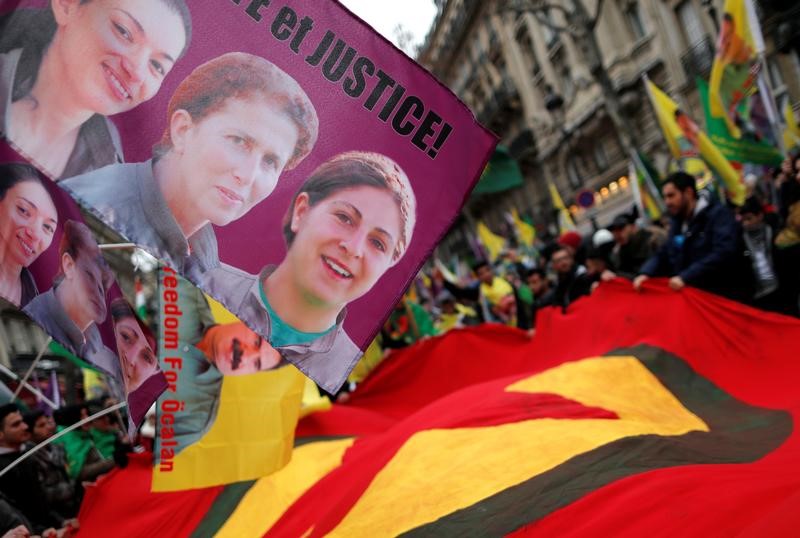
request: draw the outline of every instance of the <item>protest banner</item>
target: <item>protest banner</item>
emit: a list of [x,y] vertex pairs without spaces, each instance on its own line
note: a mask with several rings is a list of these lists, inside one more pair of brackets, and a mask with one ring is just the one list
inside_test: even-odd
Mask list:
[[697,82],[698,91],[703,108],[708,135],[713,143],[730,162],[760,164],[771,166],[779,166],[784,157],[778,148],[770,144],[768,140],[753,131],[742,132],[738,138],[733,136],[729,130],[727,123],[721,118],[715,117],[712,113],[712,103],[708,84],[698,77]]
[[74,201],[51,181],[44,177],[9,146],[0,141],[0,247],[3,253],[3,275],[0,279],[0,295],[21,309],[55,339],[52,353],[81,359],[100,369],[112,379],[109,385],[116,398],[127,399],[130,431],[141,422],[147,410],[166,386],[166,381],[158,366],[152,333],[136,316],[124,297],[93,236]]
[[800,411],[800,366],[788,341],[800,339],[799,320],[762,311],[689,287],[676,294],[668,289],[666,280],[648,282],[642,294],[621,278],[604,284],[564,312],[556,307],[540,309],[533,340],[516,329],[490,324],[453,331],[404,349],[378,367],[345,404],[307,417],[299,423],[293,460],[279,472],[255,481],[176,494],[150,493],[149,467],[136,461],[90,490],[80,516],[82,537],[105,536],[112,525],[119,535],[212,536],[487,536],[793,536],[800,522],[797,504],[800,487],[800,434],[796,426]]
[[[737,205],[741,205],[745,199],[745,188],[741,176],[710,139],[686,113],[665,93],[646,77],[644,81],[647,92],[665,139],[672,155],[684,167],[684,161],[696,161],[698,157],[713,171],[723,184],[731,201]],[[696,171],[685,167],[686,172],[695,175]]]
[[169,267],[159,270],[160,363],[168,381],[168,389],[158,398],[152,491],[177,491],[251,480],[267,475],[281,468],[289,461],[306,378],[294,367],[286,363],[269,343],[216,304],[214,310],[199,290]]
[[[493,151],[495,138],[447,88],[336,1],[220,0],[190,4],[182,0],[121,0],[120,6],[92,2],[73,4],[26,0],[15,2],[0,49],[7,51],[5,84],[19,99],[7,111],[10,140],[86,208],[126,238],[167,263],[217,299],[327,391],[336,392],[423,261],[451,225]],[[37,119],[61,135],[56,141],[18,128],[34,114],[23,104],[38,101]],[[45,84],[57,81],[59,72],[69,79],[58,82],[61,101],[73,107],[56,115]],[[66,126],[53,123],[67,112],[75,121]],[[34,33],[39,38],[35,47],[25,40]]]

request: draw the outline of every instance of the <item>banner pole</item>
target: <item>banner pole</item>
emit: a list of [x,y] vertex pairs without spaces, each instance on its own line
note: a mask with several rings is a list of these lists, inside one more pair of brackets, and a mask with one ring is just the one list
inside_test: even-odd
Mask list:
[[[33,386],[26,382],[24,385],[27,389],[41,399],[46,403],[53,409],[58,409],[58,405],[43,393]],[[0,372],[6,375],[13,380],[17,381],[20,379],[18,375],[0,363]]]
[[127,405],[126,401],[119,403],[104,409],[66,428],[21,454],[21,455],[8,466],[0,471],[0,478],[16,466],[36,452],[59,438],[81,426],[105,415],[113,412]]
[[43,356],[49,345],[52,341],[52,337],[48,336],[44,344],[38,353],[36,357],[30,366],[19,384],[15,390],[12,397],[11,401],[12,403],[16,400],[22,389],[24,384],[25,386],[29,378],[35,368]]

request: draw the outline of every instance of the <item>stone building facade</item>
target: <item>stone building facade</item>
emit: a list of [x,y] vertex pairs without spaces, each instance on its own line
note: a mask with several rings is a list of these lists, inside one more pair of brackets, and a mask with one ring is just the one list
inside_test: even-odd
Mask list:
[[[527,3],[551,7],[534,12],[509,10],[507,0],[437,0],[438,14],[417,59],[457,93],[470,107],[481,122],[497,134],[521,167],[525,182],[521,189],[471,198],[463,217],[442,246],[447,250],[456,250],[465,243],[463,234],[473,221],[481,218],[498,233],[506,230],[505,213],[514,207],[532,219],[541,233],[555,233],[555,218],[547,186],[552,180],[582,231],[607,225],[616,214],[633,206],[628,170],[629,158],[606,109],[600,87],[590,72],[586,56],[570,33],[559,29],[565,25],[564,11],[576,0],[557,0]],[[670,156],[641,82],[644,74],[665,90],[702,125],[703,114],[695,84],[696,76],[708,77],[713,61],[717,19],[722,10],[722,0],[601,0],[595,31],[605,69],[610,76],[626,124],[639,150],[647,154],[659,170],[666,170]],[[767,53],[769,75],[779,104],[800,99],[800,64],[796,50]],[[770,31],[781,17],[768,7],[759,6],[769,50],[775,47]],[[587,210],[578,208],[575,197],[584,190],[592,193],[596,204]],[[599,0],[584,1],[587,13],[595,15]],[[554,96],[564,103],[554,111],[547,109]]]

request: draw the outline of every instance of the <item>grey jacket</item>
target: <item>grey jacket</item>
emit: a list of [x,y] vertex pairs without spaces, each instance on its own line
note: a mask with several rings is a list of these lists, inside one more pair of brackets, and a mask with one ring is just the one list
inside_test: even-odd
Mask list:
[[[64,178],[87,172],[104,166],[124,161],[119,134],[112,122],[102,115],[95,114],[81,126],[77,139],[61,177]],[[12,103],[13,89],[16,82],[15,78],[22,49],[16,49],[0,55],[0,113],[2,136],[6,137],[9,130],[9,117]]]
[[99,367],[116,378],[121,379],[121,371],[119,361],[115,353],[104,344],[97,326],[93,322],[85,332],[81,331],[69,317],[55,295],[53,288],[33,299],[23,308],[24,312],[36,322],[59,343],[65,347],[71,353]]
[[141,163],[121,164],[113,165],[63,181],[59,184],[79,202],[101,220],[126,238],[167,263],[190,279],[197,281],[205,271],[219,264],[216,236],[210,223],[203,227],[187,241],[161,193],[153,174],[152,160]]
[[[276,348],[284,359],[295,366],[329,393],[335,394],[345,382],[350,372],[361,357],[362,352],[344,331],[343,324],[347,310],[343,310],[337,318],[335,329],[310,343],[285,346]],[[273,271],[275,267],[265,267],[258,277],[225,264],[221,265],[206,273],[199,286],[226,305],[228,309],[249,327],[269,340],[271,333],[271,320],[261,299],[259,283]]]

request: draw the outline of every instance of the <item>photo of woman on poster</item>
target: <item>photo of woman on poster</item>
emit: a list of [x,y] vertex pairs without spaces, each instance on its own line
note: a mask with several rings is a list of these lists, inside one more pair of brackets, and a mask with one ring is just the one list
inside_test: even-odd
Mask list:
[[341,154],[323,163],[296,192],[284,220],[284,236],[288,248],[286,256],[277,267],[265,267],[257,277],[224,264],[207,274],[201,285],[211,295],[220,298],[236,316],[265,337],[284,359],[292,363],[330,393],[335,394],[362,353],[343,329],[347,305],[369,292],[380,278],[401,259],[411,241],[416,219],[416,199],[408,178],[399,165],[386,156],[375,153],[353,151]]
[[7,139],[53,179],[69,177],[123,160],[118,132],[107,116],[128,111],[156,95],[164,79],[188,47],[191,36],[191,18],[185,0],[52,0],[48,9],[17,9],[0,17],[0,128]]
[[116,347],[129,410],[133,423],[139,423],[146,413],[150,403],[160,394],[164,386],[164,379],[160,369],[158,358],[154,352],[155,342],[150,334],[143,329],[140,321],[127,301],[120,297],[113,300],[110,305],[110,311],[113,322]]
[[30,301],[22,310],[70,352],[95,364],[111,374],[119,372],[119,361],[113,351],[104,345],[97,326],[105,321],[107,315],[106,294],[113,281],[113,274],[103,258],[99,248],[89,228],[83,223],[67,219],[59,245],[59,270],[53,280],[53,287]]
[[309,154],[317,139],[318,119],[313,104],[294,79],[265,59],[245,53],[228,53],[199,66],[177,87],[168,107],[168,122],[161,140],[154,148],[153,159],[143,163],[113,165],[64,181],[61,185],[102,220],[130,240],[190,278],[197,280],[203,272],[219,264],[216,238],[212,225],[223,226],[240,218],[273,191],[282,172],[293,168]]
[[39,293],[28,267],[52,244],[58,221],[57,210],[37,171],[29,165],[20,163],[0,164],[0,295],[17,306],[24,306]]

